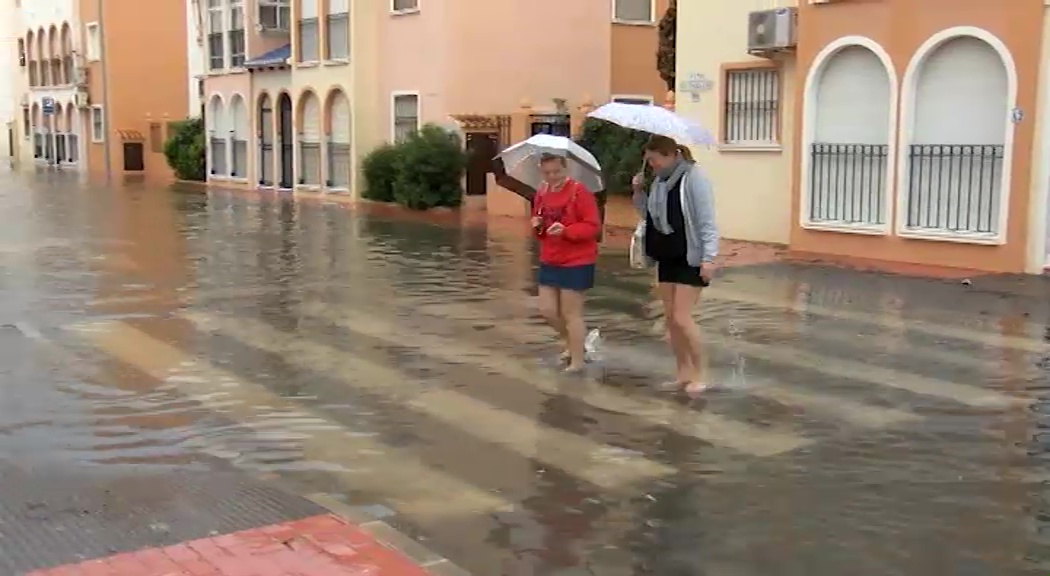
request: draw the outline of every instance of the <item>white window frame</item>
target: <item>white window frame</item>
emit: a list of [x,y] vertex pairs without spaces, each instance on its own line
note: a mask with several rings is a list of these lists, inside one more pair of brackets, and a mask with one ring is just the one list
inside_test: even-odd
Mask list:
[[657,20],[657,11],[656,0],[649,0],[650,10],[650,15],[648,20],[631,20],[618,18],[616,12],[616,0],[610,0],[611,8],[611,19],[613,23],[619,24],[643,26],[651,26],[656,24]]
[[[91,139],[92,143],[101,143],[105,142],[105,112],[102,106],[96,105],[91,107],[90,123],[91,125]],[[101,133],[96,132],[95,113],[99,114]]]
[[[295,24],[292,12],[291,0],[258,0],[255,7],[256,24],[265,32],[270,31],[291,32],[293,25]],[[262,22],[261,13],[263,8],[272,8],[275,13],[275,23],[278,25],[274,28],[262,27]],[[281,17],[282,13],[287,15],[285,22],[281,22]]]
[[[351,17],[351,0],[347,1],[346,10],[333,12],[333,2],[329,0],[326,4],[325,14],[323,18],[324,34],[324,45],[320,47],[322,59],[327,62],[348,62],[350,58],[352,40],[351,39],[352,30]],[[334,18],[344,18],[347,31],[347,43],[345,47],[346,56],[333,56],[331,50],[332,46],[330,41],[331,35],[331,25]]]
[[419,91],[393,91],[390,95],[390,115],[389,134],[391,143],[396,143],[396,131],[397,123],[396,102],[398,97],[408,96],[412,96],[416,97],[417,106],[416,117],[416,130],[421,129],[422,123],[422,100]]
[[[645,100],[650,105],[654,105],[655,101],[654,97],[652,95],[636,94],[615,94],[610,97],[610,102],[621,102],[625,100]],[[635,102],[627,102],[630,103],[637,103]]]
[[[246,4],[245,0],[230,0],[226,2],[227,14],[227,20],[224,27],[224,54],[228,67],[236,69],[240,69],[244,68],[244,64],[247,60],[247,31]],[[233,45],[231,39],[231,34],[238,31],[242,32],[242,45],[243,51],[240,55],[241,65],[234,67],[234,58]]]
[[[99,22],[89,22],[84,24],[85,34],[85,57],[87,61],[95,62],[101,60],[101,28]],[[39,54],[37,59],[39,60]]]
[[393,15],[402,15],[419,13],[421,9],[420,3],[421,5],[422,0],[415,0],[415,7],[401,10],[395,8],[395,0],[390,0],[390,13]]

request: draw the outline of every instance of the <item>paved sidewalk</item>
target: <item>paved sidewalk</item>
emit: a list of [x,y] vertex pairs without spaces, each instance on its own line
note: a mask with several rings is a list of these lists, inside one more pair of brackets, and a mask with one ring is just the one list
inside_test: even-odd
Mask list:
[[381,542],[364,530],[330,514],[157,548],[152,548],[55,568],[32,572],[29,576],[294,576],[427,576],[435,573],[420,567],[400,552]]

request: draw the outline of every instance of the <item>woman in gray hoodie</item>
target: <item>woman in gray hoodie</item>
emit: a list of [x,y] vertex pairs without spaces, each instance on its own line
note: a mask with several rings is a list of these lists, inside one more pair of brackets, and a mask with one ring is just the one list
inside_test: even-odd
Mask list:
[[645,159],[656,175],[648,191],[644,190],[641,179],[636,177],[634,181],[634,200],[640,216],[646,221],[644,242],[647,259],[657,267],[658,292],[663,303],[671,347],[676,359],[677,368],[674,386],[692,394],[701,393],[706,387],[701,374],[701,346],[699,329],[691,314],[703,287],[709,286],[715,266],[714,260],[718,253],[719,238],[715,220],[713,192],[710,182],[696,164],[689,150],[668,137],[653,135],[645,146]]

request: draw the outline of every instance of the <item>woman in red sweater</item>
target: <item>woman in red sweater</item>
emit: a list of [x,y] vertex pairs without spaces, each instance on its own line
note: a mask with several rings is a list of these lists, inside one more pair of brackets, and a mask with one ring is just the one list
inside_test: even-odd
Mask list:
[[593,287],[600,229],[599,211],[594,194],[569,176],[565,157],[545,155],[540,160],[540,169],[545,183],[533,198],[532,226],[539,241],[540,266],[538,276],[540,313],[562,338],[566,348],[561,358],[567,365],[566,372],[578,372],[584,368],[586,328],[583,317],[584,292]]

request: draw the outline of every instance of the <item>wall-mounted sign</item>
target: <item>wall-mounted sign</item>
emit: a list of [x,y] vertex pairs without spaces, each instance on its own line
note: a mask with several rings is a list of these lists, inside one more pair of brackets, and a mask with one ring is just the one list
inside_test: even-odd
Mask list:
[[712,91],[715,86],[714,81],[699,73],[691,73],[684,79],[679,82],[679,91],[689,94],[693,102],[699,102],[702,94]]
[[1024,118],[1024,111],[1020,108],[1016,107],[1011,110],[1011,118],[1012,122],[1016,124],[1021,122]]

